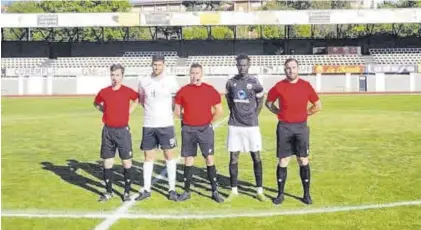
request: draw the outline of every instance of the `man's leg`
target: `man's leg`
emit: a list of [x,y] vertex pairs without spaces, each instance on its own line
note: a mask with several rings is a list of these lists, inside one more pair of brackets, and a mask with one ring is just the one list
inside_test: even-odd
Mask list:
[[256,152],[250,152],[253,162],[253,167],[254,171],[255,179],[257,190],[257,198],[262,201],[264,201],[266,200],[263,193],[263,180],[262,163],[259,150]]
[[184,182],[184,191],[177,199],[177,201],[183,201],[187,200],[191,198],[190,192],[190,188],[192,179],[192,167],[194,163],[194,156],[187,156],[189,157],[185,157],[184,166],[184,172],[183,176]]
[[128,127],[118,130],[120,138],[115,140],[119,154],[120,158],[121,158],[124,170],[124,181],[125,181],[123,197],[123,201],[129,201],[131,200],[130,195],[131,186],[132,182],[132,174],[133,176],[132,167],[132,156],[133,158],[132,150],[133,152],[132,145],[132,141],[130,129],[131,128]]
[[230,158],[229,167],[230,179],[231,193],[228,198],[229,201],[238,196],[238,162],[240,154],[240,152],[243,148],[244,147],[242,141],[239,131],[239,127],[231,126],[229,126],[228,129],[227,146],[228,150],[230,153]]
[[105,192],[99,199],[100,202],[104,202],[107,201],[112,198],[113,194],[112,186],[113,178],[113,170],[114,158],[116,150],[116,146],[114,145],[113,138],[113,130],[105,126],[103,128],[102,134],[101,153],[101,157],[103,160],[103,178],[105,185],[106,190]]
[[300,166],[300,175],[304,192],[302,201],[307,204],[312,204],[312,200],[310,194],[310,173],[309,156],[309,129],[307,126],[299,129],[297,132],[296,138],[297,142],[296,144],[297,148],[297,160]]
[[217,173],[216,168],[214,164],[214,159],[213,155],[208,155],[206,158],[207,170],[208,178],[210,182],[212,191],[212,199],[219,203],[221,203],[224,201],[222,197],[219,194],[217,190]]
[[158,133],[157,134],[158,143],[163,151],[166,162],[167,171],[169,187],[169,192],[168,197],[170,200],[177,201],[177,193],[175,192],[176,178],[176,174],[177,160],[175,154],[174,148],[177,146],[174,128],[173,126],[171,127],[157,128]]
[[277,197],[272,202],[277,205],[282,203],[284,200],[284,189],[287,177],[287,167],[291,156],[294,151],[293,140],[293,135],[288,126],[287,128],[284,124],[278,123],[276,132],[277,136],[277,152],[278,164],[276,172],[277,180],[278,193]]
[[184,201],[190,199],[191,195],[190,194],[190,189],[192,178],[192,167],[194,163],[194,159],[197,155],[197,147],[198,139],[196,129],[195,127],[184,126],[181,132],[181,138],[182,142],[181,147],[181,156],[185,158],[184,167],[184,192],[176,199],[179,201]]
[[138,197],[134,199],[138,201],[151,197],[151,185],[153,169],[155,156],[155,150],[158,144],[157,139],[155,133],[155,128],[143,127],[141,148],[144,152],[144,156],[145,160],[143,164],[143,179],[144,183],[143,188],[140,192]]
[[233,197],[238,195],[238,187],[237,189],[238,183],[238,163],[240,152],[231,152],[230,155],[229,169],[230,177],[230,185],[232,190],[231,193],[230,198],[234,198]]
[[224,201],[217,191],[217,173],[216,168],[214,162],[214,131],[212,125],[208,125],[208,126],[203,127],[203,129],[198,132],[198,138],[199,146],[201,150],[202,154],[206,160],[207,170],[208,179],[209,179],[212,190],[212,199],[219,203],[221,203]]
[[251,157],[253,161],[253,166],[257,191],[257,198],[261,201],[266,201],[266,199],[263,193],[263,173],[261,155],[260,151],[262,150],[262,139],[259,126],[254,126],[256,127],[248,127],[246,128],[248,144],[247,145],[250,151]]

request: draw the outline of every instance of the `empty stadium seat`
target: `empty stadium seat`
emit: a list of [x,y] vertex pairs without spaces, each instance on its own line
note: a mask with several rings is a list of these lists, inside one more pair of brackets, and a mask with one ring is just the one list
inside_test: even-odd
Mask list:
[[4,68],[32,68],[41,66],[42,64],[48,60],[48,58],[1,58],[1,67]]
[[[278,66],[283,65],[286,59],[290,58],[294,58],[298,60],[301,65],[360,65],[365,63],[362,57],[358,55],[252,55],[248,57],[250,57],[252,66]],[[185,64],[188,66],[195,62],[200,63],[204,66],[235,66],[235,60],[236,56],[190,56]]]

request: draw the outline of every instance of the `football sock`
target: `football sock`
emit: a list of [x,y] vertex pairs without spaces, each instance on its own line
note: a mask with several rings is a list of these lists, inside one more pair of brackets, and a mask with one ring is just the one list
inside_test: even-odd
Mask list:
[[132,168],[124,168],[124,181],[125,179],[124,191],[125,193],[129,193],[131,188],[132,178],[133,171]]
[[239,188],[235,187],[230,188],[232,189],[232,193],[238,194],[238,189]]
[[176,173],[177,161],[174,159],[170,160],[167,160],[166,163],[168,176],[169,190],[170,191],[175,191],[176,177]]
[[257,187],[257,193],[259,194],[263,194],[263,187]]
[[254,162],[253,164],[255,179],[257,188],[258,187],[262,187],[262,179],[263,181],[262,174],[262,162],[260,161],[258,162]]
[[104,168],[103,173],[106,190],[107,193],[112,193],[112,182],[113,172],[112,168],[108,169]]
[[304,196],[306,196],[310,195],[310,166],[308,165],[304,166],[300,166],[300,176],[301,178],[304,191]]
[[229,165],[230,181],[231,188],[237,187],[238,183],[238,163],[234,163],[236,164],[231,164]]
[[287,167],[280,167],[278,164],[277,171],[277,177],[278,193],[279,195],[284,193],[285,182],[287,178]]
[[186,192],[190,192],[190,188],[192,177],[192,170],[191,172],[192,166],[184,166],[184,189]]
[[213,166],[207,166],[207,170],[208,178],[210,182],[212,190],[212,192],[218,191],[217,190],[217,175],[215,165],[211,165]]
[[144,164],[143,171],[144,187],[144,191],[150,192],[151,190],[151,184],[153,168],[154,162],[152,161],[145,161]]

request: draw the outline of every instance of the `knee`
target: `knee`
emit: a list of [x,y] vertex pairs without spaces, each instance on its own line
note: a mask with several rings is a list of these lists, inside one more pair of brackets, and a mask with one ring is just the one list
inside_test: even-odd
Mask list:
[[154,161],[155,155],[154,157],[154,152],[153,150],[151,151],[146,151],[144,152],[145,160],[146,161]]
[[239,154],[241,153],[237,152],[231,152],[230,157],[230,164],[238,164]]
[[305,166],[309,164],[309,158],[307,157],[298,157],[297,160],[300,166]]
[[128,169],[132,167],[132,160],[130,159],[126,159],[128,160],[122,160],[123,167],[126,169]]
[[194,163],[194,157],[186,157],[185,160],[185,165],[188,166],[192,166]]
[[284,168],[288,166],[290,158],[291,157],[287,157],[283,158],[280,158],[279,161],[279,166]]
[[214,160],[213,155],[210,155],[206,157],[206,162],[207,166],[213,166],[214,164]]
[[114,158],[106,158],[108,159],[104,159],[103,164],[104,168],[108,169],[113,167],[114,162]]
[[254,163],[258,163],[262,161],[261,160],[260,152],[251,152],[251,156]]
[[168,160],[172,160],[174,157],[174,151],[172,150],[164,150],[164,155],[167,161]]

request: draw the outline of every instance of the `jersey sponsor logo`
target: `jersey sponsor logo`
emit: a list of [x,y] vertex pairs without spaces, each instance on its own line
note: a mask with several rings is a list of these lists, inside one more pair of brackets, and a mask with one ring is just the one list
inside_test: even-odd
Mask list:
[[248,84],[247,83],[246,88],[250,90],[251,88],[252,90],[252,84]]
[[234,102],[243,103],[250,103],[250,102],[248,98],[247,92],[246,92],[243,90],[239,90],[237,93],[237,95],[238,99],[234,99]]

